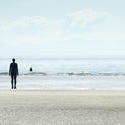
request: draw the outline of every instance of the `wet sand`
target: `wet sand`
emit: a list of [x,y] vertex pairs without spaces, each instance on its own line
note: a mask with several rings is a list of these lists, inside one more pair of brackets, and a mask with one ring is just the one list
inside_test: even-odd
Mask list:
[[0,92],[0,124],[3,125],[84,125],[124,125],[125,123],[125,91],[118,91],[88,90],[40,90],[30,89],[22,90],[24,89],[14,90],[1,89]]

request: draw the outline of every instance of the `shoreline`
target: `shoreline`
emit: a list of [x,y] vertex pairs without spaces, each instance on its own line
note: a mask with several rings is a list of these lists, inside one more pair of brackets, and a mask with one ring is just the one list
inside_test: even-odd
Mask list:
[[[45,90],[49,89],[56,90],[54,89],[63,90],[98,90],[125,90],[125,83],[124,85],[125,77],[123,76],[104,76],[106,77],[98,76],[84,76],[86,77],[78,76],[20,76],[18,77],[17,78],[17,90],[18,88],[21,89],[25,88],[28,89],[45,89]],[[10,76],[0,76],[0,88],[7,88],[5,89],[11,88],[11,81]]]

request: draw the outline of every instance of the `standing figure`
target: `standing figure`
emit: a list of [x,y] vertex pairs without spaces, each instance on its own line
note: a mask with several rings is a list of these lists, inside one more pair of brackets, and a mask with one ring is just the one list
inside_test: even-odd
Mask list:
[[16,89],[16,80],[18,73],[18,66],[16,62],[15,64],[15,59],[13,57],[12,62],[10,65],[9,72],[10,77],[11,75],[11,86],[12,84],[11,89]]
[[34,71],[33,70],[31,66],[30,68],[30,72]]

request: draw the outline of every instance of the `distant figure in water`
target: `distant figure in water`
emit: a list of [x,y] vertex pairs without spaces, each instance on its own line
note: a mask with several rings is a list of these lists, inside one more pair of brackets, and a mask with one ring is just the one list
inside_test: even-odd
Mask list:
[[9,72],[10,77],[11,75],[11,87],[12,89],[16,89],[16,80],[18,73],[18,65],[19,64],[15,63],[15,59],[13,57],[12,62],[10,65]]
[[33,70],[31,66],[30,68],[30,72],[34,71]]

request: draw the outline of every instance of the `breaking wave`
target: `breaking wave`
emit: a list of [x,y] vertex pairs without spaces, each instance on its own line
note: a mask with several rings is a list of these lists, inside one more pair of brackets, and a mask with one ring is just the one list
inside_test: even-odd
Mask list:
[[[125,76],[125,73],[98,73],[84,72],[60,72],[54,73],[50,72],[52,73],[46,72],[29,72],[25,73],[20,73],[20,75],[35,75],[33,76],[38,75],[44,76],[51,75],[60,76],[60,75],[75,76],[119,76],[120,75]],[[9,73],[7,72],[0,72],[0,75],[9,75]]]

